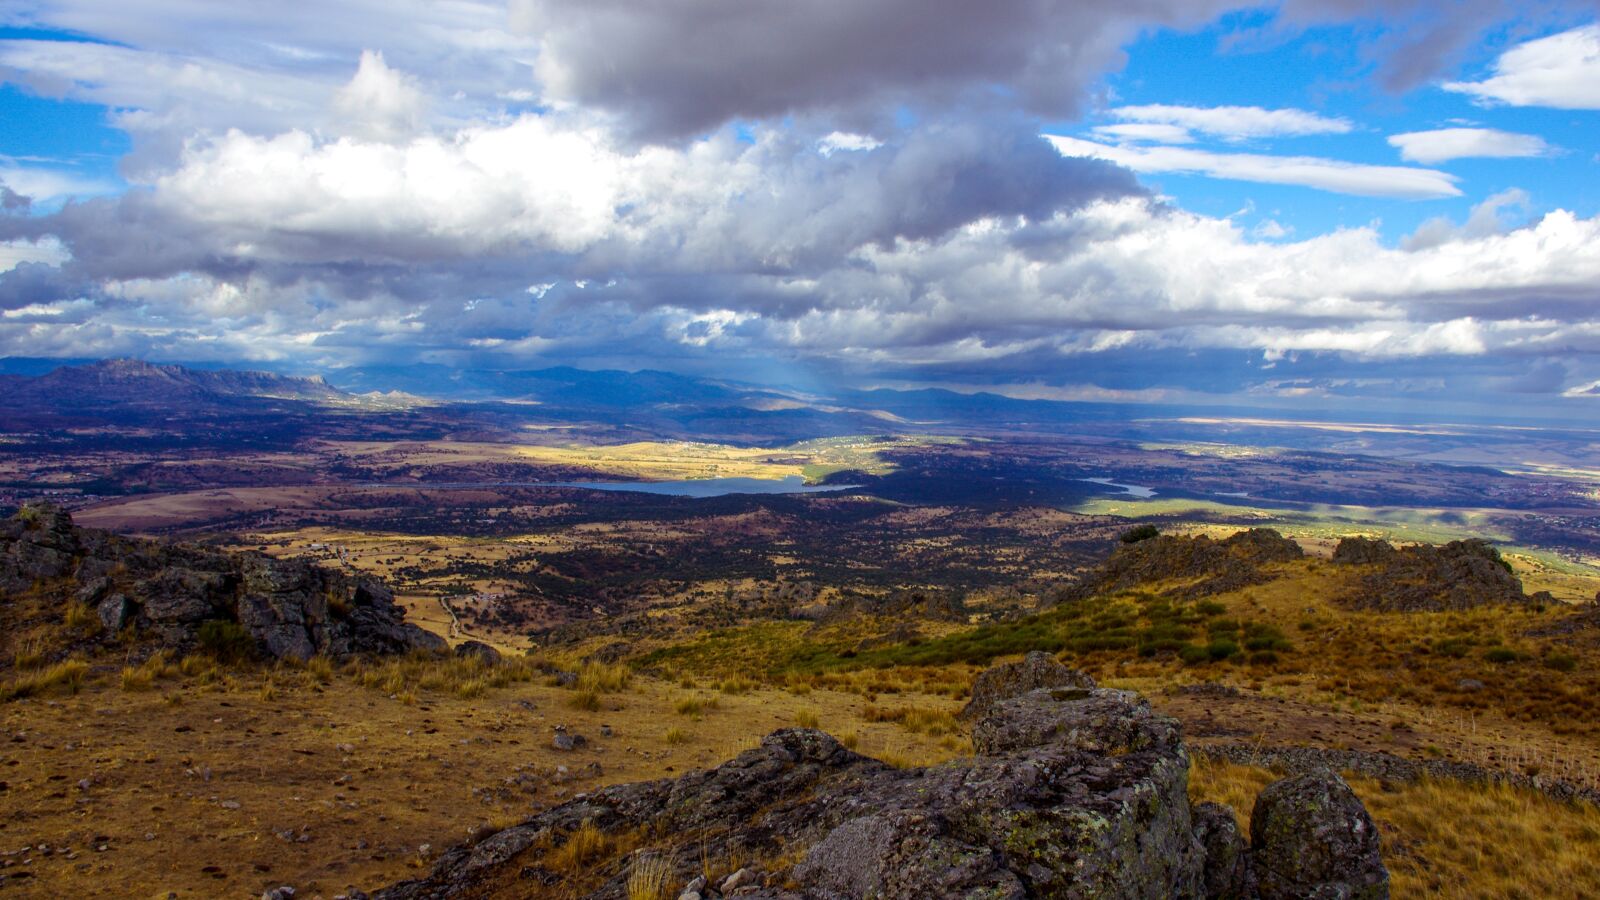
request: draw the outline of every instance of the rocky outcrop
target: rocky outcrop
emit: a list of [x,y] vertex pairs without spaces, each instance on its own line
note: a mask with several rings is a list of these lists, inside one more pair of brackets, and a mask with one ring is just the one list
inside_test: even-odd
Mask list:
[[[1016,684],[1020,692],[1007,696],[996,689],[973,727],[974,756],[923,769],[897,769],[852,752],[819,730],[783,729],[726,764],[674,780],[614,786],[574,800],[443,855],[428,876],[378,891],[382,899],[561,896],[622,899],[638,860],[665,861],[687,894],[773,900],[941,900],[945,898],[1198,898],[1255,896],[1261,883],[1275,896],[1384,897],[1387,884],[1370,819],[1341,781],[1299,779],[1268,791],[1258,837],[1247,847],[1231,810],[1211,803],[1192,808],[1186,791],[1189,763],[1177,723],[1131,692],[1099,689],[1083,675],[1079,684],[1031,689],[1013,672],[988,682]],[[565,845],[588,826],[630,850],[575,871],[560,864]],[[723,873],[702,871],[705,860],[743,860],[742,877],[719,881]],[[1309,848],[1301,830],[1337,850]]]
[[1493,546],[1482,540],[1455,541],[1442,545],[1419,545],[1397,548],[1384,541],[1361,538],[1344,538],[1337,546],[1331,560],[1337,565],[1356,568],[1361,572],[1338,601],[1349,607],[1387,611],[1439,611],[1467,609],[1488,604],[1554,603],[1548,592],[1525,595],[1522,584]]
[[1172,595],[1189,599],[1224,593],[1271,580],[1272,576],[1262,570],[1266,564],[1301,559],[1304,554],[1299,545],[1271,529],[1255,529],[1239,532],[1221,541],[1205,536],[1183,536],[1161,535],[1132,543],[1122,543],[1099,569],[1068,591],[1065,599],[1085,599],[1162,582],[1182,583]]
[[[65,512],[47,507],[29,507],[0,524],[0,597],[33,594],[91,606],[102,631],[85,641],[106,640],[129,628],[182,652],[198,647],[204,635],[242,636],[266,657],[306,659],[319,654],[339,657],[357,653],[388,653],[446,649],[443,639],[404,621],[404,613],[382,582],[328,570],[306,561],[273,559],[257,553],[228,553],[195,546],[134,539],[75,526]],[[226,623],[238,628],[221,628],[207,623]]]
[[1093,688],[1096,684],[1087,674],[1063,665],[1050,654],[1040,651],[1029,652],[1021,662],[999,665],[983,672],[974,681],[969,702],[957,716],[963,721],[973,721],[982,717],[998,702],[1041,688],[1050,687],[1070,687]]

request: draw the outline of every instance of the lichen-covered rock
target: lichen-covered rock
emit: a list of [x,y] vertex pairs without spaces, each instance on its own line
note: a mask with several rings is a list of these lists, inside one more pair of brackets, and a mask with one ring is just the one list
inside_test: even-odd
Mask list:
[[1257,798],[1251,817],[1251,863],[1258,893],[1262,900],[1299,900],[1304,897],[1331,900],[1382,900],[1389,896],[1388,875],[1379,853],[1380,838],[1373,820],[1347,783],[1338,775],[1324,769],[1268,784]]
[[98,530],[77,528],[66,513],[52,507],[31,507],[0,523],[0,595],[34,591],[94,606],[103,632],[97,639],[106,639],[128,627],[181,651],[195,649],[203,624],[218,620],[240,624],[263,656],[303,659],[319,654],[394,653],[417,649],[437,652],[448,649],[443,639],[404,621],[404,612],[381,583],[329,570],[303,560],[276,560],[256,553],[227,553],[201,547],[128,538]]
[[1084,672],[1063,665],[1049,654],[1041,651],[1028,652],[1022,661],[994,667],[980,674],[974,682],[971,692],[971,699],[958,715],[961,720],[970,721],[980,718],[997,703],[1039,688],[1052,687],[1071,687],[1091,689],[1096,686],[1092,678]]
[[[898,770],[850,752],[821,731],[793,729],[771,734],[760,747],[716,768],[671,781],[609,788],[541,814],[512,830],[494,846],[526,848],[487,867],[482,853],[466,848],[449,852],[427,878],[381,891],[377,897],[516,896],[516,880],[541,877],[543,851],[587,820],[606,831],[694,837],[680,845],[652,851],[674,860],[687,882],[703,855],[769,859],[800,853],[788,876],[791,894],[809,900],[1056,897],[1196,898],[1202,896],[1202,851],[1193,833],[1186,784],[1188,762],[1173,722],[1155,714],[1135,695],[1118,691],[1046,688],[1001,702],[983,718],[977,756],[921,770]],[[611,899],[625,896],[625,870],[585,895]],[[1051,717],[1069,724],[1055,729],[1041,724]]]
[[1203,873],[1204,895],[1209,900],[1234,900],[1252,896],[1249,849],[1241,833],[1233,809],[1219,803],[1206,802],[1194,805],[1193,814],[1195,836],[1203,848],[1205,861]]
[[[378,891],[373,900],[561,896],[623,900],[637,854],[598,864],[577,884],[545,861],[586,823],[612,835],[649,836],[648,856],[673,867],[669,883],[688,885],[683,896],[716,896],[701,870],[704,859],[762,859],[770,875],[762,885],[744,884],[735,895],[748,900],[1022,900],[1026,898],[1151,898],[1182,900],[1252,896],[1251,861],[1231,810],[1212,803],[1191,809],[1187,792],[1188,760],[1177,725],[1130,692],[1068,686],[1037,689],[993,703],[974,727],[975,756],[923,769],[897,769],[853,753],[821,731],[788,728],[719,767],[666,781],[614,786],[574,799],[481,841],[446,852],[427,876]],[[1268,832],[1268,858],[1283,865],[1273,886],[1306,897],[1368,897],[1374,871],[1365,855],[1347,865],[1288,846],[1276,826]],[[1304,810],[1305,791],[1290,790],[1265,814],[1270,822],[1287,813],[1341,851],[1366,853],[1367,846],[1350,840],[1351,823],[1366,813],[1340,796],[1332,818]]]

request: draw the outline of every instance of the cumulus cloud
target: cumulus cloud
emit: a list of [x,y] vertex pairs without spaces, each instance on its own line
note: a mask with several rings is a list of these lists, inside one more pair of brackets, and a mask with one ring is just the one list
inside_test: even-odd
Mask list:
[[1266,109],[1255,106],[1231,106],[1197,107],[1153,104],[1117,107],[1108,111],[1111,116],[1130,122],[1174,126],[1189,131],[1200,132],[1232,141],[1254,138],[1346,134],[1355,127],[1348,119],[1326,117],[1300,109]]
[[1474,82],[1458,81],[1446,83],[1444,89],[1470,95],[1481,102],[1587,110],[1600,109],[1600,25],[1593,24],[1524,43],[1502,54],[1492,66],[1492,74],[1486,79]]
[[411,77],[387,66],[381,51],[364,51],[361,55],[358,69],[351,81],[334,95],[333,105],[340,118],[340,124],[350,133],[379,140],[394,140],[414,134],[422,125],[427,104],[426,98]]
[[1402,159],[1425,164],[1434,164],[1460,158],[1480,157],[1487,158],[1508,158],[1545,156],[1552,152],[1552,148],[1540,137],[1485,128],[1460,127],[1394,134],[1388,138],[1389,145],[1399,148]]
[[1447,217],[1435,217],[1426,221],[1415,231],[1401,240],[1401,246],[1408,250],[1426,249],[1451,241],[1476,239],[1508,232],[1514,227],[1513,215],[1519,213],[1526,214],[1530,207],[1530,197],[1522,189],[1512,188],[1489,197],[1473,207],[1467,220],[1459,226]]
[[1362,196],[1420,199],[1460,196],[1454,176],[1436,170],[1350,163],[1326,158],[1239,153],[1220,153],[1183,147],[1111,145],[1064,136],[1046,136],[1066,156],[1102,158],[1142,173],[1202,174],[1212,177],[1273,184],[1297,185],[1325,191]]

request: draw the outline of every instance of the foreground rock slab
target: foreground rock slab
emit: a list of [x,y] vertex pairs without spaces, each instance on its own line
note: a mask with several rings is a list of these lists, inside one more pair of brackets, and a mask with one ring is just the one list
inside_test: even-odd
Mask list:
[[[1387,897],[1387,882],[1370,819],[1338,777],[1326,773],[1290,780],[1257,807],[1264,831],[1247,847],[1231,810],[1212,803],[1193,809],[1187,796],[1188,759],[1177,724],[1131,692],[1101,689],[1080,672],[1065,685],[1034,688],[1014,670],[987,681],[986,705],[973,726],[975,756],[924,769],[898,769],[851,752],[820,730],[783,729],[726,764],[674,780],[614,786],[543,812],[523,823],[444,853],[428,876],[377,892],[385,900],[456,897],[628,897],[629,881],[644,864],[667,865],[686,895],[718,896],[705,861],[735,859],[748,867],[728,896],[773,900],[939,900],[943,898],[1032,898]],[[574,870],[570,842],[593,839],[598,830],[614,852]],[[1028,670],[1059,678],[1041,659],[1033,659]],[[1329,849],[1319,852],[1306,845],[1313,838]]]

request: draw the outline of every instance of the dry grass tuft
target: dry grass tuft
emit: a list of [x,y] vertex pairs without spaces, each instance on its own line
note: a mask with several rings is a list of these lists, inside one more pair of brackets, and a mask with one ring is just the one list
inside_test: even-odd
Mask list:
[[634,859],[626,886],[627,900],[672,900],[676,895],[674,868],[668,858],[655,854],[641,854]]
[[544,865],[555,872],[570,875],[585,873],[591,864],[609,854],[613,848],[613,839],[595,826],[592,820],[585,820],[578,828],[569,834],[566,841],[546,856]]
[[820,720],[819,716],[815,710],[804,709],[796,712],[794,718],[795,725],[800,728],[809,729],[819,728]]
[[0,703],[38,695],[59,687],[68,694],[75,695],[81,690],[84,679],[89,670],[88,664],[81,660],[71,659],[42,669],[23,674],[4,684],[0,684]]
[[670,745],[680,745],[686,743],[690,738],[690,734],[678,726],[674,726],[667,729],[664,735],[664,740]]

